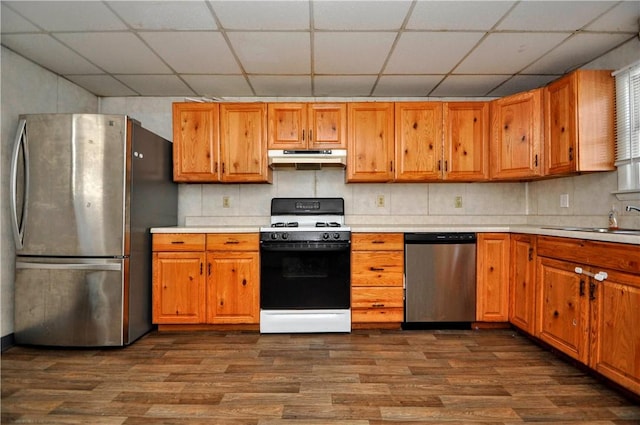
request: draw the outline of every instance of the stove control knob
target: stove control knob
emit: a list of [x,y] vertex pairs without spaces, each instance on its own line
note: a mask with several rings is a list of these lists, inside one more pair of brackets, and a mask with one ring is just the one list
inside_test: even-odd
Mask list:
[[324,233],[322,236],[323,239],[325,240],[329,239],[330,236],[329,233]]
[[333,238],[337,240],[338,239],[340,238],[340,234],[338,233],[334,233],[333,236]]
[[283,233],[282,235],[282,239],[284,240],[288,239],[289,235],[288,233]]
[[271,239],[274,240],[278,238],[278,234],[276,233],[272,233],[270,236]]

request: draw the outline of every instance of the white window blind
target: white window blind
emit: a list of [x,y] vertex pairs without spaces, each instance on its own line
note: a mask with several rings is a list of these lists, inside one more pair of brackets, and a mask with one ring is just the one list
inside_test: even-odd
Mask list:
[[618,190],[623,191],[633,191],[640,190],[640,61],[614,73],[616,84],[616,163],[618,170]]

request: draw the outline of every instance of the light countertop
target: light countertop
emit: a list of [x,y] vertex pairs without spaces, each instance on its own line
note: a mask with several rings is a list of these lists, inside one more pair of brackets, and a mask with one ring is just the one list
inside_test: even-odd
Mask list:
[[[366,225],[349,225],[353,233],[363,233],[367,232],[378,233],[391,233],[396,232],[400,233],[419,232],[477,232],[482,233],[493,232],[500,233],[504,232],[542,235],[621,243],[640,245],[640,235],[631,235],[593,232],[552,229],[539,226],[521,225],[418,225],[382,225],[368,224]],[[258,233],[261,226],[245,226],[231,225],[229,226],[184,226],[151,228],[151,233]]]

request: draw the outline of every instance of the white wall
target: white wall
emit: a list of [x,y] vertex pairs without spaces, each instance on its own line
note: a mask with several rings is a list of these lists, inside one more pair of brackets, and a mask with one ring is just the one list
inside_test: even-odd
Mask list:
[[9,205],[9,188],[10,158],[19,115],[27,113],[84,112],[96,113],[98,109],[98,98],[83,89],[31,62],[1,46],[1,82],[0,93],[1,97],[0,162],[0,220],[1,224],[0,255],[0,334],[3,337],[13,333],[13,311],[15,250],[14,246]]

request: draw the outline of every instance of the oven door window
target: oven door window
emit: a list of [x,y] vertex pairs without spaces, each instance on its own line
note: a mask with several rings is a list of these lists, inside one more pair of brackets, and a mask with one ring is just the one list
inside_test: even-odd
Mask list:
[[344,248],[329,250],[261,250],[261,308],[266,309],[346,309],[350,307],[350,247],[346,244]]

